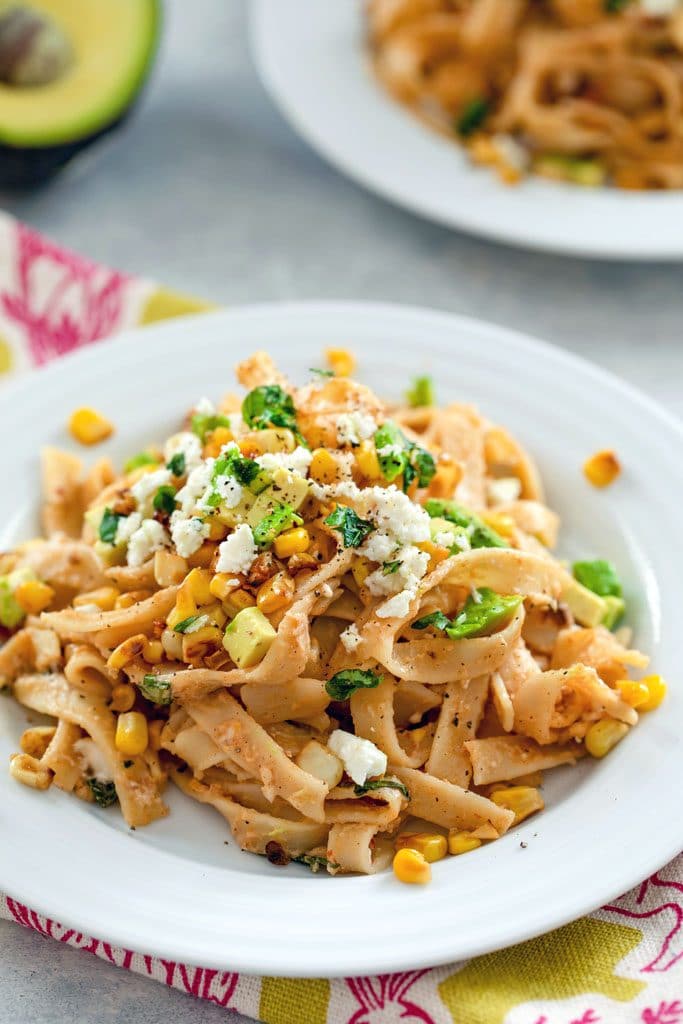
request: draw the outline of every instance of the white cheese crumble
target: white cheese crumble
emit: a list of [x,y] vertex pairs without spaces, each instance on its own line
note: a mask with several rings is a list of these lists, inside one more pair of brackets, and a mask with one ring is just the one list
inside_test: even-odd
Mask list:
[[665,17],[674,14],[681,5],[681,0],[640,0],[640,7],[646,15],[653,17]]
[[370,741],[340,730],[334,730],[328,739],[327,748],[337,755],[343,763],[345,771],[357,785],[362,785],[370,778],[383,775],[387,768],[387,756]]
[[395,556],[399,547],[395,539],[386,533],[381,531],[377,531],[370,534],[360,548],[360,553],[372,561],[382,563],[386,561],[395,560]]
[[385,457],[402,455],[404,450],[401,445],[395,444],[388,444],[377,450],[378,456]]
[[138,509],[145,514],[151,511],[153,498],[159,488],[168,485],[172,478],[171,472],[165,468],[143,474],[140,478],[131,488],[131,493],[137,503]]
[[488,482],[487,487],[487,496],[489,501],[494,505],[504,504],[516,501],[520,496],[522,489],[521,481],[516,477],[502,477]]
[[239,505],[243,496],[243,489],[237,480],[230,476],[224,475],[219,475],[207,488],[199,503],[200,509],[210,509],[209,498],[216,492],[220,498],[220,503],[228,509],[232,509]]
[[401,562],[395,572],[385,573],[382,566],[366,577],[365,584],[371,594],[376,596],[396,594],[406,589],[415,592],[421,579],[425,575],[429,561],[429,555],[413,546],[407,546],[399,549],[393,556],[391,560]]
[[310,450],[298,445],[292,452],[265,453],[254,460],[264,469],[272,472],[280,467],[306,478],[313,456]]
[[129,515],[118,520],[115,543],[118,547],[127,544],[131,537],[140,527],[142,523],[142,515],[138,512],[134,512]]
[[139,527],[131,536],[128,544],[127,561],[129,566],[134,567],[140,566],[149,559],[154,552],[166,546],[169,540],[168,535],[162,524],[152,519],[144,519]]
[[346,650],[351,653],[355,651],[362,642],[362,638],[360,635],[356,624],[353,623],[340,633],[340,638],[341,642]]
[[188,474],[202,462],[202,447],[200,439],[193,433],[185,430],[170,437],[166,442],[164,449],[164,458],[166,463],[170,462],[173,457],[180,454],[184,455],[186,473]]
[[230,573],[243,574],[248,572],[258,554],[251,528],[246,524],[242,524],[224,541],[220,545],[216,571],[220,573]]
[[210,484],[215,460],[210,457],[193,469],[188,478],[184,487],[177,492],[176,499],[184,515],[188,516],[194,509],[198,501]]
[[196,404],[194,408],[195,413],[205,416],[210,416],[215,415],[216,411],[214,403],[207,397],[202,397]]
[[337,418],[337,439],[340,446],[350,445],[356,446],[375,435],[377,424],[374,417],[366,413],[358,412],[340,414]]
[[86,776],[102,782],[112,781],[112,774],[106,758],[94,740],[88,737],[84,737],[73,743],[73,748],[81,760]]
[[417,590],[413,589],[407,588],[385,602],[377,608],[376,612],[377,618],[401,618],[406,617],[409,613],[411,603],[417,595]]
[[176,510],[171,517],[171,536],[178,554],[185,558],[189,557],[199,549],[209,533],[209,525],[198,518],[184,518],[182,512]]

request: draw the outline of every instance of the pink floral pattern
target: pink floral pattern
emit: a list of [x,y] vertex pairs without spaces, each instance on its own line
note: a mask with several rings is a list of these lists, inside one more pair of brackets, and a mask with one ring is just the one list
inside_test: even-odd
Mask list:
[[112,271],[55,245],[22,224],[17,224],[15,285],[0,292],[0,313],[23,332],[33,364],[39,365],[113,333],[118,329],[122,314],[124,293],[130,280],[126,275]]
[[683,1002],[676,1000],[673,1002],[662,1001],[656,1009],[650,1008],[644,1009],[641,1017],[643,1024],[679,1024],[683,1019]]
[[[429,970],[423,970],[396,974],[344,979],[359,1007],[348,1020],[348,1024],[393,1024],[398,1021],[417,1021],[423,1024],[435,1024],[434,1020],[427,1010],[407,998],[409,992],[418,980],[428,974]],[[402,1011],[397,1016],[397,1010]]]
[[[655,957],[642,969],[642,973],[666,972],[680,962],[683,956],[683,882],[661,878],[661,872],[655,872],[652,876],[644,881],[637,889],[604,908],[607,911],[631,920],[657,922],[657,932],[659,939],[658,950]],[[654,904],[641,909],[646,904]]]

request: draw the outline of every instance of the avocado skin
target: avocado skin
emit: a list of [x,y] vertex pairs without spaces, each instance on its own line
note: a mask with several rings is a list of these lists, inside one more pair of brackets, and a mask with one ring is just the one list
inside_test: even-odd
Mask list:
[[119,127],[126,119],[133,108],[131,107],[125,114],[110,124],[91,134],[74,142],[45,147],[11,147],[0,143],[0,186],[17,188],[37,186],[46,182],[82,151]]

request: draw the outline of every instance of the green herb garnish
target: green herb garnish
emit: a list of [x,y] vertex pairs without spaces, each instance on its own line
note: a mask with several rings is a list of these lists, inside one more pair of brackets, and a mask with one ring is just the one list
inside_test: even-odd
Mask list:
[[431,518],[442,518],[456,525],[465,529],[472,548],[493,547],[508,548],[508,544],[499,534],[488,526],[479,516],[453,501],[446,501],[435,499],[429,499],[423,506]]
[[176,504],[175,497],[176,492],[174,488],[168,485],[162,485],[157,491],[153,499],[153,507],[157,512],[161,512],[170,515],[174,512]]
[[427,376],[414,378],[411,388],[406,393],[406,397],[408,402],[411,407],[425,407],[435,405],[434,385],[431,378]]
[[445,630],[449,638],[454,639],[472,638],[486,635],[506,624],[511,618],[523,600],[522,595],[501,595],[487,588],[479,588],[477,601],[472,595],[467,600],[461,611]]
[[327,870],[328,866],[334,870],[338,869],[339,865],[323,856],[304,854],[299,856],[292,858],[293,862],[302,864],[309,867],[312,872],[316,873],[320,870]]
[[184,634],[194,632],[201,628],[209,622],[209,616],[205,614],[197,614],[188,617],[175,625],[173,628],[173,632]]
[[167,464],[167,467],[175,477],[181,477],[185,475],[186,469],[186,458],[185,453],[181,451],[174,454]]
[[115,804],[118,800],[116,789],[113,781],[108,781],[104,782],[94,778],[87,778],[86,782],[93,796],[95,803],[100,807],[105,808]]
[[130,458],[124,465],[124,472],[129,473],[136,469],[146,465],[158,464],[159,460],[156,456],[149,452],[143,451]]
[[593,561],[580,561],[573,564],[573,574],[576,580],[594,593],[602,597],[612,596],[617,597],[622,597],[622,586],[613,564],[607,560],[598,559]]
[[303,520],[289,504],[279,504],[253,528],[254,543],[260,548],[265,548],[272,544],[276,537],[286,530],[302,524]]
[[489,100],[485,97],[478,97],[467,103],[461,112],[456,122],[456,132],[462,137],[467,137],[473,134],[477,129],[481,127],[491,111],[491,105]]
[[396,560],[394,561],[384,562],[382,565],[382,569],[383,575],[391,575],[396,573],[402,564],[402,560]]
[[324,523],[340,532],[344,548],[357,547],[363,542],[365,537],[375,529],[374,523],[359,517],[353,509],[347,506],[337,504],[332,513],[324,519]]
[[409,800],[411,799],[410,794],[406,786],[398,780],[391,778],[369,779],[363,784],[354,786],[354,794],[360,796],[371,791],[387,788],[395,789],[401,792],[404,797]]
[[142,681],[138,685],[139,690],[144,698],[154,704],[160,706],[168,706],[172,701],[172,688],[170,680],[162,676],[150,674],[145,674]]
[[631,0],[603,0],[603,4],[604,10],[608,13],[618,13],[624,10],[630,1]]
[[395,423],[387,420],[375,433],[374,440],[381,472],[387,481],[392,482],[400,476],[403,476],[403,488],[405,492],[416,478],[420,487],[427,487],[436,472],[436,465],[431,454],[407,438]]
[[336,673],[325,685],[326,691],[331,698],[338,701],[344,701],[349,699],[353,693],[360,689],[376,688],[381,682],[384,677],[371,671],[366,671],[358,669],[347,669]]
[[272,426],[285,428],[291,430],[299,437],[296,421],[296,412],[292,397],[288,394],[278,385],[262,385],[249,392],[242,403],[242,417],[248,425],[256,429],[265,429]]
[[310,367],[309,372],[324,378],[334,377],[335,375],[333,370]]
[[411,628],[417,630],[423,630],[431,626],[439,630],[444,630],[451,625],[451,620],[442,611],[438,610],[413,622]]
[[99,538],[102,542],[114,545],[116,541],[116,536],[120,519],[124,517],[115,513],[109,508],[105,508],[99,526]]

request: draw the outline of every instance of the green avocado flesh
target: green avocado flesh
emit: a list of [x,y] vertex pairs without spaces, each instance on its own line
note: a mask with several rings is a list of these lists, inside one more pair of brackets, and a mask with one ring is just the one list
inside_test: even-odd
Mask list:
[[[1,71],[7,68],[8,56],[0,47],[0,180],[6,184],[30,184],[47,176],[99,136],[115,127],[130,109],[143,84],[154,58],[160,19],[160,0],[32,0],[27,5],[0,0],[0,19],[14,8],[26,9],[39,18],[43,17],[66,42],[68,57],[52,79],[42,84],[18,84]],[[25,43],[22,57],[27,63],[41,56],[27,52]]]

